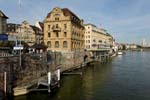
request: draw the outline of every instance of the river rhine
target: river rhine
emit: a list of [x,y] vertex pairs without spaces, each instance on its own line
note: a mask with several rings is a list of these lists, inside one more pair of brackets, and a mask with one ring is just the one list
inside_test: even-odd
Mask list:
[[96,63],[79,70],[83,72],[83,75],[66,75],[61,77],[61,87],[54,92],[49,98],[46,91],[45,93],[34,92],[27,95],[16,97],[15,100],[150,100],[150,51],[139,52],[137,51],[131,52],[133,51],[127,51],[126,54],[114,57],[112,60],[107,63],[104,64]]

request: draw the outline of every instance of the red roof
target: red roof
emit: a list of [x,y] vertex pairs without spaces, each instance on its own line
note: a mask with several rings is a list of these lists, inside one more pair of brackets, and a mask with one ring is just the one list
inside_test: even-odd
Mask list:
[[[76,16],[72,11],[67,8],[63,8],[60,10],[62,10],[65,16],[75,17],[76,18],[79,20],[80,20],[79,17]],[[50,17],[51,13],[51,12],[47,14],[47,18]]]

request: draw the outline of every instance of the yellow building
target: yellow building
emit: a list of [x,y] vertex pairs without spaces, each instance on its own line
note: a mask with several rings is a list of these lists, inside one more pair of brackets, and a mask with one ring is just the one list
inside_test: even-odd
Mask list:
[[43,31],[39,28],[33,25],[30,25],[27,21],[23,21],[21,24],[17,24],[9,23],[7,25],[7,34],[12,37],[14,37],[18,40],[24,41],[26,43],[30,46],[31,46],[36,43],[37,44],[43,43]]
[[48,50],[57,51],[65,52],[69,51],[80,50],[84,49],[84,31],[83,20],[79,19],[75,14],[68,9],[66,8],[62,8],[56,7],[49,13],[48,13],[44,21],[44,42],[48,47],[47,51]]
[[112,47],[113,43],[113,38],[109,33],[108,35],[107,31],[101,28],[99,28],[92,24],[86,24],[84,25],[85,27],[85,49],[90,50],[106,49],[108,49]]

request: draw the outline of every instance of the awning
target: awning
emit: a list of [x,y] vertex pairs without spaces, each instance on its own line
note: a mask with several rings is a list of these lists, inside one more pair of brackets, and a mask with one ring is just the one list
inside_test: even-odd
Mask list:
[[6,34],[0,34],[0,40],[5,41],[3,40],[8,40],[8,35]]

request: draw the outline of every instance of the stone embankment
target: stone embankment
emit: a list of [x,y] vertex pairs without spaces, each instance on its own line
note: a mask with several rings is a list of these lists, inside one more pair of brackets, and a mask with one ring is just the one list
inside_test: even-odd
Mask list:
[[[46,79],[47,75],[47,74],[49,71],[53,73],[57,69],[59,68],[61,71],[62,72],[82,67],[83,66],[87,63],[94,61],[90,52],[81,51],[77,51],[75,52],[68,52],[64,53],[54,52],[47,53],[46,55],[40,54],[26,54],[22,56],[22,66],[19,66],[19,57],[3,58],[1,62],[2,63],[1,66],[2,66],[0,69],[0,75],[3,75],[3,72],[7,72],[7,87],[11,87],[6,89],[8,90],[6,91],[11,91],[10,94],[12,91],[12,87],[15,93],[15,89],[20,90],[22,91],[17,94],[21,93],[28,93],[27,89],[28,88],[31,88],[26,86],[31,86],[31,87],[38,83],[38,82],[41,78]],[[4,85],[4,79],[3,81],[0,81],[0,84]],[[1,76],[0,79],[2,80],[3,78],[3,76]],[[21,90],[25,90],[27,92],[25,92]],[[27,88],[23,88],[26,87],[28,87]],[[3,89],[4,88],[0,89],[3,90]]]

